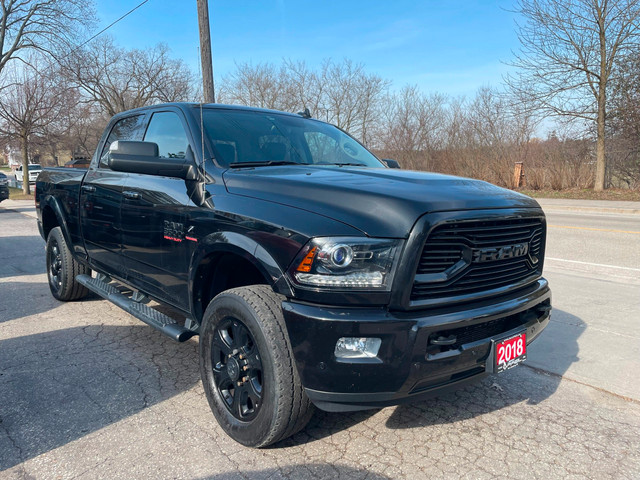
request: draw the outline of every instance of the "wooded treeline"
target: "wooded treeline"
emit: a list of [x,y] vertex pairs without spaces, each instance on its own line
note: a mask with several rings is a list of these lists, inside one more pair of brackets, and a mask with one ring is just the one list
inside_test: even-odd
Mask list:
[[[639,0],[609,0],[604,7],[617,9],[618,26],[606,21],[616,13],[602,8],[600,0],[575,0],[570,8],[599,8],[586,21],[580,45],[557,47],[564,39],[558,32],[553,55],[542,61],[550,41],[542,28],[520,29],[519,34],[523,49],[514,62],[515,74],[498,87],[483,87],[469,97],[452,97],[410,86],[400,86],[367,70],[365,66],[351,60],[326,60],[314,68],[302,61],[284,60],[280,63],[242,63],[217,82],[219,102],[298,112],[308,109],[312,116],[344,129],[383,158],[397,159],[403,168],[435,171],[482,179],[507,187],[514,187],[514,163],[522,161],[528,189],[594,188],[600,166],[600,150],[604,145],[606,157],[604,187],[640,188],[640,48],[637,35]],[[107,34],[85,44],[77,40],[92,27],[91,1],[40,2],[1,0],[4,12],[0,40],[0,141],[3,152],[8,145],[30,160],[56,159],[60,165],[69,160],[68,154],[90,156],[109,117],[123,110],[161,102],[200,100],[199,80],[186,64],[162,44],[146,49],[124,49]],[[565,20],[567,35],[578,31],[572,16],[583,11],[572,12],[559,1],[519,1],[520,14],[533,26]],[[590,55],[583,65],[568,65],[577,47]],[[573,93],[571,97],[550,90],[564,82]],[[536,65],[547,69],[548,86],[537,75]],[[553,62],[566,60],[567,68],[554,71]],[[40,6],[39,17],[27,8]],[[605,70],[596,70],[603,58]],[[599,123],[604,106],[604,125]]]
[[[239,64],[234,72],[222,79],[219,95],[221,103],[240,104],[296,112],[308,109],[314,117],[334,124],[348,132],[381,157],[397,159],[404,168],[433,171],[477,178],[511,188],[514,184],[514,163],[523,162],[526,186],[533,189],[594,188],[596,162],[595,139],[587,122],[551,122],[537,110],[526,105],[507,90],[488,87],[480,88],[471,99],[424,92],[416,86],[405,86],[396,91],[392,82],[367,71],[364,66],[348,60],[338,62],[327,60],[314,70],[302,62],[283,61],[281,65],[267,64]],[[612,116],[608,131],[608,155],[610,162],[605,186],[640,188],[640,59],[631,55],[622,75],[611,89]]]

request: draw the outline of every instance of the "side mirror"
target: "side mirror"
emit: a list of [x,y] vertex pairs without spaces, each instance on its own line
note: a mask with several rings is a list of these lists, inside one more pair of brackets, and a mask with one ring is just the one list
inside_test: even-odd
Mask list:
[[115,141],[110,145],[107,160],[107,164],[112,170],[117,171],[150,175],[173,177],[188,180],[193,180],[197,179],[197,172],[194,164],[187,158],[160,158],[157,144],[152,142],[132,141]]
[[382,161],[386,164],[388,168],[400,169],[401,168],[399,163],[395,160],[391,159],[382,159]]
[[110,154],[133,156],[155,157],[159,157],[159,152],[158,145],[152,142],[136,141],[128,141],[118,140],[111,143],[109,149]]

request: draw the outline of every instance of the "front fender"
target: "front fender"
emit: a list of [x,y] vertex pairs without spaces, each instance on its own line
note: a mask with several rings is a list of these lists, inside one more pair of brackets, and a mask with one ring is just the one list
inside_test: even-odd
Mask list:
[[236,254],[247,260],[258,269],[276,292],[286,296],[291,297],[293,293],[288,283],[285,279],[283,271],[274,258],[263,246],[253,239],[236,232],[223,231],[212,233],[198,240],[198,246],[191,259],[189,273],[189,291],[193,293],[198,268],[205,259],[213,254],[225,252]]

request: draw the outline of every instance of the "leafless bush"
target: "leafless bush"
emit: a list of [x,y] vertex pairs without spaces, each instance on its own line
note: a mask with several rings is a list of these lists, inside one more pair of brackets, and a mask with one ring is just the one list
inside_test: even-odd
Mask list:
[[620,64],[619,75],[615,77],[611,94],[611,102],[614,108],[608,123],[608,134],[610,139],[607,145],[607,156],[609,160],[608,179],[614,186],[625,186],[631,188],[640,188],[640,49],[640,45],[634,50],[628,53]]

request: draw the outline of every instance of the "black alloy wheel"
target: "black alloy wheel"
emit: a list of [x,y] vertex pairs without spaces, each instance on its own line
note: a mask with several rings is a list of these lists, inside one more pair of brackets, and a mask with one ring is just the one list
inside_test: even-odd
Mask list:
[[47,252],[47,262],[49,269],[49,280],[52,290],[58,291],[61,289],[63,281],[62,256],[59,245],[56,239],[52,238],[50,242],[50,247]]
[[87,266],[80,263],[74,258],[65,240],[64,236],[60,227],[56,227],[51,230],[47,236],[46,253],[46,261],[48,281],[52,295],[57,299],[63,301],[77,300],[82,298],[87,295],[88,291],[84,286],[80,284],[75,280],[78,275],[83,274],[91,275],[91,271]]
[[213,374],[217,390],[224,401],[225,406],[234,417],[241,421],[251,421],[256,417],[262,405],[263,381],[263,369],[262,362],[253,337],[245,325],[238,318],[226,317],[215,329],[211,344]]
[[275,443],[296,433],[306,425],[314,411],[301,383],[292,353],[282,312],[283,297],[274,292],[269,285],[252,285],[228,290],[217,295],[209,304],[202,319],[199,340],[201,377],[205,393],[213,414],[224,431],[232,438],[245,446],[262,447]]

